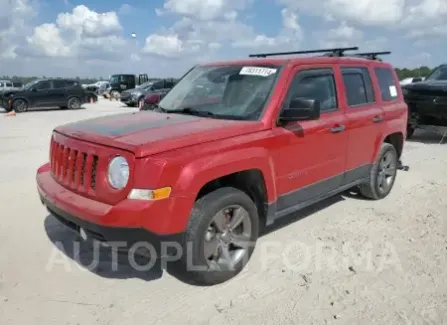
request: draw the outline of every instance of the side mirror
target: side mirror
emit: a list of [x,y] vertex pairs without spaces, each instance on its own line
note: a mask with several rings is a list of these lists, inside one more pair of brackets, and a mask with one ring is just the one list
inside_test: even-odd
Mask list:
[[280,121],[287,122],[291,121],[310,120],[317,120],[320,116],[320,102],[317,100],[299,97],[292,99],[290,103],[289,107],[282,111],[280,118]]
[[423,81],[421,77],[416,77],[412,79],[412,83],[419,82]]
[[32,93],[33,92],[37,92],[37,89],[35,88],[31,88]]

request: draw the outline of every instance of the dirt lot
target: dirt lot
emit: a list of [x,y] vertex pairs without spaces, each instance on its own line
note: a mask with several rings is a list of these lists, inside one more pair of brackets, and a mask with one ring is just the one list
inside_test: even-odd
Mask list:
[[161,270],[137,271],[123,261],[114,269],[110,253],[101,249],[100,263],[95,267],[87,267],[91,261],[91,243],[82,243],[79,255],[74,248],[74,236],[49,215],[38,199],[34,180],[36,169],[47,160],[50,132],[54,126],[79,119],[133,110],[113,102],[102,101],[78,111],[60,111],[30,112],[7,118],[0,115],[0,207],[0,324],[54,324],[151,324],[156,325],[245,324],[447,324],[447,143],[440,146],[441,135],[431,132],[417,132],[414,140],[405,145],[404,162],[412,167],[409,172],[400,172],[394,189],[388,198],[379,202],[365,201],[350,195],[336,197],[279,225],[262,238],[248,267],[234,280],[214,288],[199,288],[185,285]]

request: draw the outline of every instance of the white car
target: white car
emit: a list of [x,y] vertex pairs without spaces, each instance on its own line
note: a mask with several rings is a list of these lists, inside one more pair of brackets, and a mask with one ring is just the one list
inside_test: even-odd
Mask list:
[[412,83],[424,81],[423,80],[426,78],[422,77],[408,77],[410,78],[406,78],[400,81],[400,85],[402,85],[400,86]]

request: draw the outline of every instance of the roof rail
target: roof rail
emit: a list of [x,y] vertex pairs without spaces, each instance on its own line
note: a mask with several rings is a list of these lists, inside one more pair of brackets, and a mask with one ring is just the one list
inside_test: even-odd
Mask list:
[[327,53],[331,55],[329,56],[334,56],[339,57],[344,56],[344,52],[347,51],[355,51],[359,49],[358,47],[347,47],[343,48],[336,48],[328,49],[310,50],[302,51],[286,52],[266,53],[254,54],[250,54],[249,57],[252,57],[265,58],[269,56],[274,56],[293,55],[304,54],[323,53]]
[[380,60],[382,59],[378,58],[378,55],[388,55],[392,53],[391,51],[384,51],[380,52],[371,52],[359,53],[355,53],[352,55],[357,56],[365,57],[372,60]]

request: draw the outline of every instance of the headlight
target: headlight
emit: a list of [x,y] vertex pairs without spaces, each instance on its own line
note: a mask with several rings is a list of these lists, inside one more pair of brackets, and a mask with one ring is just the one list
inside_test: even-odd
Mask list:
[[126,159],[121,156],[117,156],[110,161],[108,169],[108,181],[111,187],[118,190],[123,189],[127,185],[129,178],[129,165]]

